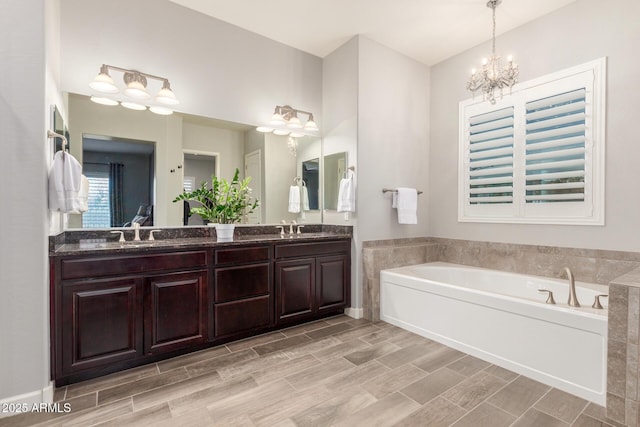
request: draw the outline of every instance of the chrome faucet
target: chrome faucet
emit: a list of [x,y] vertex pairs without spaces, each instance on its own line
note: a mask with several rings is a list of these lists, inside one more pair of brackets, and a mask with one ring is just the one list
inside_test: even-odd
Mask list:
[[293,229],[296,224],[297,224],[295,220],[291,220],[293,221],[289,224],[289,234],[291,235],[295,234],[294,233]]
[[139,232],[140,230],[140,224],[136,222],[136,223],[132,224],[134,225],[134,231],[135,233],[133,241],[141,241]]
[[569,292],[568,305],[574,307],[580,307],[580,303],[578,301],[575,288],[575,282],[573,274],[569,268],[570,267],[565,267],[566,274],[569,281]]

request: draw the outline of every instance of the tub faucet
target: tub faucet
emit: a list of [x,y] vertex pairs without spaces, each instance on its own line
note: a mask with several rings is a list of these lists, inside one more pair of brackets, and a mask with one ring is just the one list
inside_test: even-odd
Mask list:
[[565,267],[566,274],[569,281],[569,292],[568,305],[574,307],[580,307],[580,305],[577,298],[575,287],[575,282],[574,277],[569,267]]

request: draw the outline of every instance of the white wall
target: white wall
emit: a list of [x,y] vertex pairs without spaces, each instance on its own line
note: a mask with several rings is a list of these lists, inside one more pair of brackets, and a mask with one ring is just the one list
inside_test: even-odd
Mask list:
[[62,90],[82,94],[89,94],[88,83],[92,81],[103,63],[130,69],[134,69],[168,78],[176,95],[181,101],[177,111],[230,121],[255,125],[268,123],[275,105],[288,104],[295,108],[313,112],[318,124],[322,127],[321,59],[250,32],[167,1],[149,0],[110,0],[106,6],[101,0],[62,0]]
[[606,163],[606,226],[566,226],[457,223],[458,101],[471,97],[464,87],[470,68],[478,66],[481,58],[490,52],[490,41],[432,67],[431,76],[431,117],[430,189],[432,204],[429,208],[429,234],[438,237],[571,247],[639,251],[638,216],[640,210],[638,157],[639,153],[636,123],[638,89],[635,83],[640,75],[640,61],[637,55],[638,42],[640,38],[640,3],[636,0],[616,0],[604,2],[595,0],[579,0],[557,11],[498,37],[496,46],[498,54],[512,54],[520,67],[520,80],[524,81],[579,64],[604,56],[608,56]]
[[[359,37],[358,127],[358,211],[369,213],[358,217],[359,241],[426,236],[428,232],[429,195],[428,191],[429,151],[429,69],[420,63],[364,37]],[[396,210],[391,208],[391,194],[382,194],[382,188],[414,187],[424,192],[418,199],[418,225],[398,225]]]
[[[0,234],[2,242],[0,246],[0,382],[0,402],[21,395],[21,402],[40,402],[50,398],[48,357],[47,240],[48,223],[47,204],[47,173],[49,145],[45,132],[49,125],[49,102],[54,99],[57,61],[46,54],[45,39],[56,32],[56,2],[22,1],[0,7],[0,121],[0,130],[3,136],[3,153],[0,159],[3,183],[0,187]],[[51,50],[56,51],[56,39],[49,41]]]

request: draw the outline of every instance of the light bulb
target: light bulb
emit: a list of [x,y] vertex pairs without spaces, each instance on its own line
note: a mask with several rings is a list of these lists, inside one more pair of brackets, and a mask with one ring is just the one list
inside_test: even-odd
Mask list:
[[173,110],[170,109],[165,107],[159,106],[150,106],[149,109],[152,112],[159,115],[169,115],[173,114]]
[[108,106],[113,106],[118,105],[118,101],[109,98],[92,96],[91,95],[90,100],[95,103]]
[[104,93],[118,93],[119,91],[113,80],[107,72],[100,72],[96,77],[89,85],[93,89],[99,92]]
[[147,107],[143,105],[131,102],[121,102],[121,105],[126,108],[139,111],[146,110]]

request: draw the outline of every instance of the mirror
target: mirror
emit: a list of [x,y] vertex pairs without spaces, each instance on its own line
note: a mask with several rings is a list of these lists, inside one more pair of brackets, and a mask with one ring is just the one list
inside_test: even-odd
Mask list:
[[339,189],[341,179],[345,177],[345,173],[347,168],[347,152],[340,152],[334,154],[323,156],[324,168],[324,209],[329,210],[336,210],[337,208]]
[[307,203],[309,210],[319,210],[319,186],[320,182],[319,175],[320,170],[319,163],[319,158],[312,159],[302,162],[302,180],[303,184],[306,188],[306,197],[309,203]]
[[[237,167],[242,177],[251,175],[253,195],[261,201],[260,209],[246,219],[249,224],[278,224],[281,220],[311,223],[322,223],[320,189],[315,185],[310,195],[309,211],[288,212],[289,189],[298,176],[312,181],[313,159],[321,159],[321,138],[308,136],[297,138],[258,133],[253,126],[178,113],[168,116],[160,116],[147,111],[134,111],[118,106],[111,107],[92,103],[87,96],[68,94],[68,126],[71,140],[76,141],[71,147],[71,153],[82,163],[108,163],[124,163],[113,158],[124,143],[140,144],[150,149],[147,176],[151,178],[145,184],[139,179],[123,180],[123,195],[132,200],[121,218],[123,225],[132,220],[143,206],[151,206],[152,225],[159,227],[184,225],[184,206],[180,203],[172,203],[173,199],[182,192],[188,182],[198,186],[205,175],[209,182],[212,173],[229,180]],[[209,159],[208,171],[194,172],[194,157]],[[69,215],[68,228],[82,228],[84,215]],[[96,160],[90,152],[98,150],[112,154],[111,159]],[[129,195],[143,187],[150,188],[149,194]],[[91,150],[85,151],[83,145],[92,137]],[[188,225],[197,225],[197,219],[187,220]],[[124,165],[124,174],[135,168]],[[85,222],[86,227],[98,227]],[[107,226],[103,219],[102,226]]]

